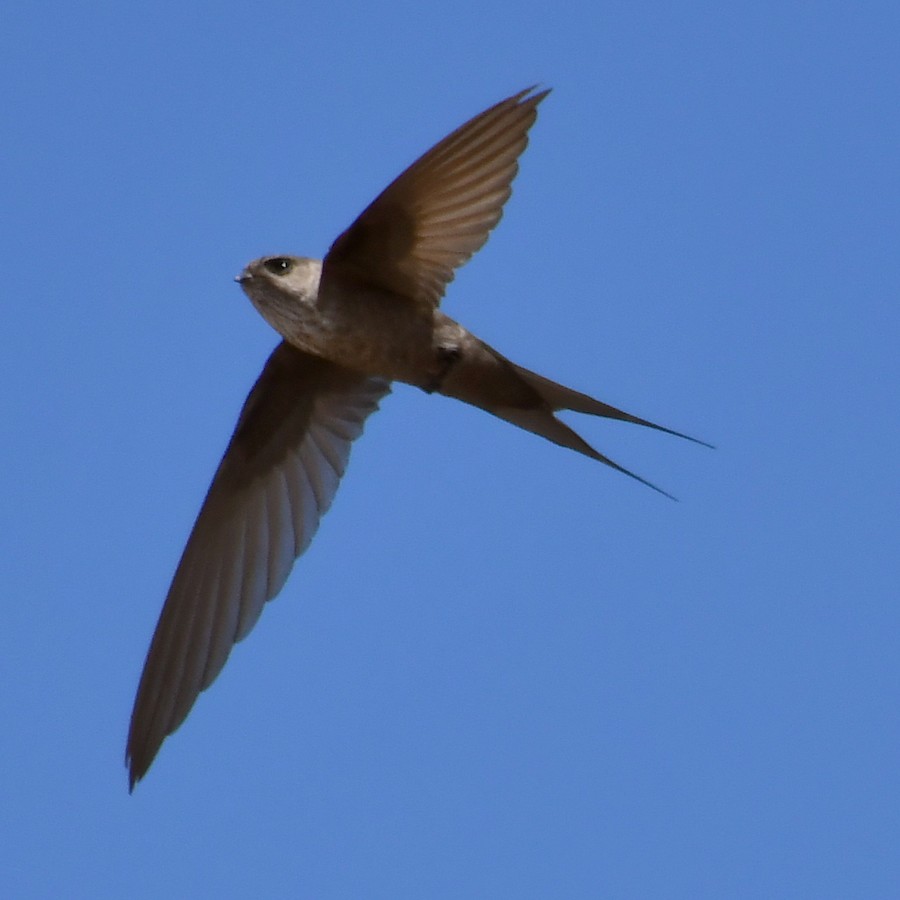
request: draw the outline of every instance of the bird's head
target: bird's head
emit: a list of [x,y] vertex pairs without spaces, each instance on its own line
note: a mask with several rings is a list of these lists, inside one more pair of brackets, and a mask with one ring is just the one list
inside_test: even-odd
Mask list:
[[292,330],[292,326],[302,314],[304,309],[315,304],[317,298],[322,266],[321,261],[302,257],[279,255],[262,257],[249,263],[235,279],[260,313],[282,336],[288,336]]

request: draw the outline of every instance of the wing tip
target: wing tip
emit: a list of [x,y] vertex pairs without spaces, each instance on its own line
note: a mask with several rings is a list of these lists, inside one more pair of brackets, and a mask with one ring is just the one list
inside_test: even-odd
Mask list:
[[531,104],[535,106],[544,100],[553,90],[549,87],[543,89],[539,83],[535,83],[513,95],[504,102],[513,102],[520,105]]
[[129,795],[133,794],[135,788],[138,783],[144,776],[150,764],[144,765],[138,763],[130,746],[126,752],[125,765],[128,772],[128,791]]

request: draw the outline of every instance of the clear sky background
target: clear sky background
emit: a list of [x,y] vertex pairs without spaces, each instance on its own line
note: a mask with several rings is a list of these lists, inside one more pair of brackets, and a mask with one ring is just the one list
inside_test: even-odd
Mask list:
[[[5,8],[0,39],[2,241],[0,572],[0,893],[9,897],[685,897],[900,897],[900,605],[898,601],[900,317],[900,7],[895,3],[452,3],[32,3]],[[138,675],[173,569],[244,398],[277,338],[231,280],[250,258],[283,251],[318,256],[389,180],[440,137],[491,103],[532,83],[550,86],[501,227],[451,287],[444,308],[516,361],[616,405],[717,444],[716,451],[620,423],[569,419],[598,448],[680,497],[677,504],[608,469],[454,402],[399,385],[368,424],[335,503],[307,556],[131,797],[127,792],[123,745]]]

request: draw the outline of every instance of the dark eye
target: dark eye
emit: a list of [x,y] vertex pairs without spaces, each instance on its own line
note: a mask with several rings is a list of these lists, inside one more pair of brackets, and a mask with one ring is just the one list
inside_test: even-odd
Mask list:
[[294,265],[294,261],[286,257],[273,257],[264,261],[263,265],[269,272],[275,275],[284,275],[291,271]]

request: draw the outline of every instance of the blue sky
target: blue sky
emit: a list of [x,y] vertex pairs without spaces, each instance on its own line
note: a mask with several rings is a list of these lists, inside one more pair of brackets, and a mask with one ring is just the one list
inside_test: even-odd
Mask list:
[[[555,11],[543,4],[163,3],[20,4],[4,13],[0,59],[4,327],[0,333],[2,441],[0,696],[0,874],[8,897],[896,897],[900,891],[900,673],[898,421],[900,8],[886,3],[571,3]],[[316,256],[405,165],[473,113],[531,83],[550,86],[501,227],[451,286],[444,308],[515,361],[635,413],[716,443],[717,451],[613,422],[569,419],[592,444],[681,498],[676,504],[611,471],[463,405],[400,386],[371,420],[312,549],[131,797],[122,758],[133,693],[170,576],[246,393],[276,339],[231,279],[251,257],[284,251]]]

